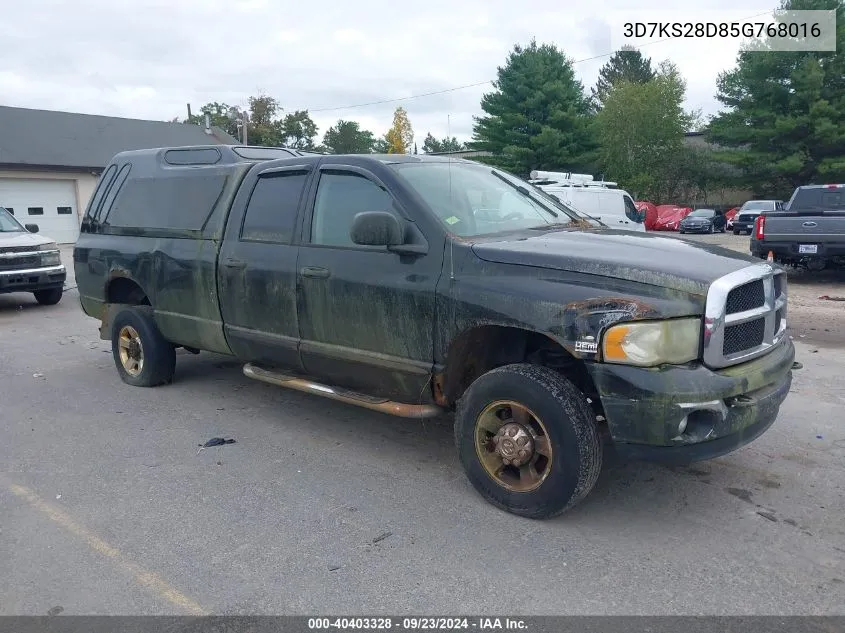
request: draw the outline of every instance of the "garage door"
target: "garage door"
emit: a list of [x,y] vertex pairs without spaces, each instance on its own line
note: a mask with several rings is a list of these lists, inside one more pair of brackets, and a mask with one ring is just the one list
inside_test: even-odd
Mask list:
[[22,224],[33,223],[39,225],[39,233],[49,237],[60,243],[75,243],[79,233],[79,224],[76,206],[76,188],[74,180],[22,179],[0,178],[0,205],[11,211]]

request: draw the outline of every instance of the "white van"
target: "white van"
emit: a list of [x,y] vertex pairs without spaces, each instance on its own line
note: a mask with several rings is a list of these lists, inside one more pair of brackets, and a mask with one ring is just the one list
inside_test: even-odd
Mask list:
[[577,211],[600,220],[610,228],[642,232],[646,230],[644,225],[645,215],[637,210],[632,198],[626,191],[616,188],[616,183],[599,181],[594,181],[592,175],[563,172],[532,171],[529,182]]

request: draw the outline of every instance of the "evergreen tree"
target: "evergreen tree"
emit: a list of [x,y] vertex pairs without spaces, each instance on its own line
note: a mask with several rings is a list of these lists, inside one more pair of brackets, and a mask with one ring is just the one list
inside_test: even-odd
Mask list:
[[611,89],[621,81],[632,83],[645,83],[655,78],[656,73],[652,68],[650,58],[645,58],[639,50],[631,46],[623,46],[620,50],[613,54],[600,70],[596,85],[592,90],[592,101],[596,110],[600,110],[603,106]]
[[504,66],[498,68],[497,78],[493,83],[494,91],[482,96],[481,107],[487,116],[475,117],[472,149],[492,152],[493,157],[487,161],[524,176],[534,169],[584,170],[591,164],[596,145],[590,127],[589,105],[581,83],[577,80],[570,60],[556,46],[548,44],[540,45],[533,41],[526,47],[515,45]]
[[753,48],[739,52],[736,68],[719,75],[717,99],[726,107],[709,123],[707,139],[725,148],[720,156],[740,168],[743,182],[761,196],[788,197],[797,186],[813,183],[845,182],[845,13],[842,0],[785,0],[779,8],[787,10],[836,9],[837,51],[815,52],[789,52],[768,50],[765,42]]

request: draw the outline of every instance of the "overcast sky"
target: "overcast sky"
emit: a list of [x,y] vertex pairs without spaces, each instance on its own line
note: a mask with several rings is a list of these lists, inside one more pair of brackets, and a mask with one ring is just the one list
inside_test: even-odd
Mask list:
[[[492,79],[514,44],[536,40],[556,44],[575,60],[608,54],[616,43],[621,13],[631,10],[624,0],[519,3],[515,0],[374,0],[303,2],[284,0],[131,0],[124,2],[97,0],[22,0],[0,22],[0,105],[27,107],[160,120],[186,116],[187,102],[197,111],[202,104],[214,100],[245,107],[249,95],[262,92],[277,97],[286,111],[308,108],[322,133],[339,118],[359,120],[363,127],[382,135],[390,125],[394,108],[401,104],[408,112],[420,147],[427,131],[445,137],[448,128],[463,141],[469,139],[481,96],[490,84],[396,103],[353,108],[343,106],[428,93]],[[641,50],[656,63],[665,58],[676,62],[688,82],[687,105],[709,114],[716,112],[715,83],[719,72],[734,65],[739,43],[731,40],[673,41],[645,45]],[[751,17],[775,8],[776,0],[709,0],[705,11],[686,14],[688,19]],[[641,0],[635,16],[644,21],[672,19],[671,1]],[[589,90],[607,57],[574,64],[578,76]]]

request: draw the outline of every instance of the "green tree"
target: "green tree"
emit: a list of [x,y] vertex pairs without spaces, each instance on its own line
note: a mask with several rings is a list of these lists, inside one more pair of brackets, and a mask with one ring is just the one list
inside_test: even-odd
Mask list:
[[619,81],[608,94],[604,106],[597,116],[598,133],[601,144],[601,164],[605,171],[642,199],[665,201],[677,192],[677,181],[670,175],[682,152],[684,137],[693,117],[684,111],[685,82],[673,65],[664,62],[655,78],[647,83]]
[[539,45],[533,40],[526,48],[515,44],[504,66],[497,69],[497,78],[493,83],[494,91],[483,95],[480,106],[487,116],[476,117],[471,148],[491,152],[494,156],[486,161],[525,176],[533,169],[582,171],[591,168],[595,143],[590,128],[589,104],[580,82],[576,79],[571,62],[556,46],[548,44]]
[[363,154],[372,152],[376,143],[372,132],[360,129],[359,123],[354,121],[346,121],[341,119],[326,131],[323,138],[323,145],[328,152],[335,154]]
[[657,72],[652,68],[650,58],[644,57],[640,51],[634,47],[626,45],[612,55],[600,70],[596,85],[592,90],[592,101],[596,111],[601,109],[611,89],[620,82],[625,81],[633,83],[645,83],[655,78]]
[[379,154],[385,154],[389,153],[390,147],[385,134],[385,137],[375,139],[373,146],[373,152]]
[[270,146],[274,147],[283,145],[285,137],[282,127],[282,123],[278,118],[283,110],[275,98],[262,94],[249,97],[249,111],[248,144],[253,145]]
[[400,106],[396,108],[394,113],[393,124],[385,136],[388,146],[388,153],[392,153],[403,154],[408,153],[413,142],[413,130],[407,114],[404,108]]
[[317,126],[311,118],[307,110],[299,110],[285,116],[281,123],[281,130],[284,145],[301,150],[314,150],[314,139],[317,135]]
[[451,138],[448,137],[438,140],[429,131],[424,141],[423,150],[424,154],[461,151],[465,149],[465,145],[459,142],[456,137],[452,136]]
[[760,196],[788,197],[797,186],[813,183],[845,181],[845,12],[842,0],[785,0],[779,7],[786,10],[826,9],[836,11],[836,31],[837,52],[778,52],[769,50],[766,41],[740,52],[734,69],[719,75],[717,98],[725,107],[708,125],[707,139],[723,147],[722,157],[740,169],[742,182]]

